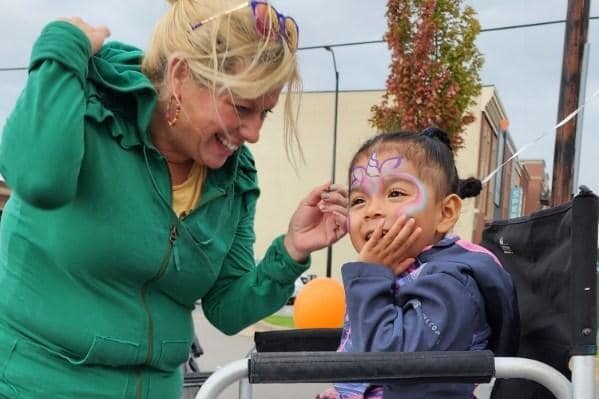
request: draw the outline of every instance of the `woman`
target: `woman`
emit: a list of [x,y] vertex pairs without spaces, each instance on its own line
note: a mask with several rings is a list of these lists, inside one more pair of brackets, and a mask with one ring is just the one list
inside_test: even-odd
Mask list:
[[296,22],[260,1],[238,4],[228,2],[177,0],[157,25],[148,53],[117,42],[102,45],[109,34],[106,28],[92,27],[76,17],[48,24],[33,48],[27,84],[6,124],[0,149],[0,171],[13,191],[3,213],[0,243],[0,398],[179,398],[182,384],[180,365],[186,360],[193,334],[191,312],[200,297],[205,316],[222,331],[230,335],[280,308],[293,290],[294,280],[309,267],[309,253],[334,243],[345,233],[346,191],[325,185],[315,188],[300,204],[290,221],[288,232],[275,239],[259,265],[255,266],[253,253],[255,204],[259,193],[252,156],[243,143],[256,143],[265,116],[276,105],[282,88],[289,88],[285,106],[290,135],[294,130],[291,100],[299,81],[296,58],[298,31]]

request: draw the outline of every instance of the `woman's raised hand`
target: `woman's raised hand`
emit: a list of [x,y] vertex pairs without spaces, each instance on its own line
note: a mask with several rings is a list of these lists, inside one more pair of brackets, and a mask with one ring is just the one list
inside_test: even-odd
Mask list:
[[66,18],[61,18],[61,20],[71,23],[77,27],[86,34],[90,41],[91,45],[92,55],[95,55],[103,45],[105,40],[110,36],[110,30],[105,26],[92,26],[83,20],[79,17],[70,17]]
[[304,261],[311,252],[328,246],[337,241],[347,233],[347,189],[336,184],[332,185],[327,183],[315,188],[299,205],[291,218],[288,231],[284,240],[284,244],[290,256],[297,261]]

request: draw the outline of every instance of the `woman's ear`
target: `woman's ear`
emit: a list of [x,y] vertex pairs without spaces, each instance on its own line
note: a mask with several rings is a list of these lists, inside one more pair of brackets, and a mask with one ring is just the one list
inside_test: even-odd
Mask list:
[[451,230],[456,223],[459,217],[461,211],[462,201],[460,197],[456,194],[450,194],[443,199],[440,205],[440,220],[438,224],[436,229],[438,233],[444,235]]
[[188,66],[185,59],[176,55],[172,55],[174,56],[169,57],[167,64],[167,85],[170,95],[174,96],[177,99],[179,99],[182,87],[189,74]]

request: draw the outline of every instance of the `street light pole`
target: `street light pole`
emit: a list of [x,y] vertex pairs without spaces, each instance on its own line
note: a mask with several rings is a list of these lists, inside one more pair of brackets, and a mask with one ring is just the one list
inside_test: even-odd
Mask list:
[[[336,155],[337,133],[338,106],[339,84],[339,73],[337,67],[335,54],[333,50],[330,46],[325,46],[324,49],[331,53],[335,75],[335,87],[334,120],[332,154],[331,180],[331,184],[335,182],[336,168]],[[332,245],[329,245],[327,249],[326,268],[326,277],[331,277],[332,273]]]

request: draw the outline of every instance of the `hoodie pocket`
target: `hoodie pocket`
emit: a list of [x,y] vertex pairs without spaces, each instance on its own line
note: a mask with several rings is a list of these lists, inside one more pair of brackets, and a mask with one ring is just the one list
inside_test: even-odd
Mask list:
[[15,351],[18,339],[14,339],[7,342],[0,340],[0,398],[5,398],[18,399],[19,395],[15,388],[11,384],[8,380],[6,374],[6,370],[9,362],[11,361],[13,352]]
[[[93,362],[100,364],[101,359],[97,356],[100,350],[115,350],[121,349],[120,345],[105,344],[111,341],[103,339],[96,339],[83,359],[78,359],[52,351],[45,347],[19,337],[13,345],[9,356],[5,357],[4,342],[0,340],[0,392],[0,399],[31,398],[84,398],[97,397],[124,398],[127,390],[131,383],[129,373],[123,373],[122,369],[111,367],[94,367]],[[112,359],[102,361],[106,364],[118,364]],[[82,368],[81,364],[87,365]]]
[[93,341],[88,351],[81,359],[70,355],[57,354],[74,365],[102,365],[115,367],[132,365],[136,364],[140,345],[134,342],[112,337],[95,336]]
[[161,344],[161,350],[156,367],[162,370],[171,371],[179,367],[188,359],[190,350],[191,344],[188,340],[164,340]]

